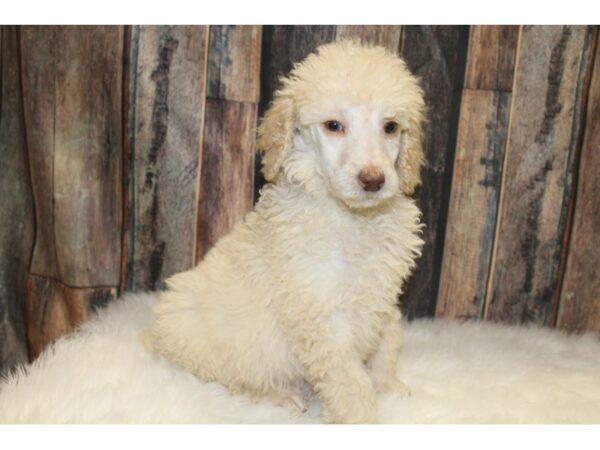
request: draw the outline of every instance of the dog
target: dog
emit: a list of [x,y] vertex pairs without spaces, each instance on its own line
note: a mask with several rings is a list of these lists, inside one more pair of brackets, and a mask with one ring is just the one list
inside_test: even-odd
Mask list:
[[152,349],[205,381],[223,383],[232,394],[245,394],[256,400],[265,399],[303,411],[307,410],[306,384],[315,392],[322,404],[325,421],[337,423],[372,423],[377,421],[377,393],[392,392],[407,395],[410,391],[397,377],[400,337],[398,296],[422,249],[420,212],[410,196],[420,181],[420,170],[424,162],[422,132],[425,110],[422,88],[400,58],[381,47],[361,45],[351,40],[321,46],[281,80],[281,86],[258,128],[257,148],[262,152],[263,173],[267,182],[255,207],[230,233],[219,240],[195,269],[172,276],[153,311],[153,323],[148,335]]

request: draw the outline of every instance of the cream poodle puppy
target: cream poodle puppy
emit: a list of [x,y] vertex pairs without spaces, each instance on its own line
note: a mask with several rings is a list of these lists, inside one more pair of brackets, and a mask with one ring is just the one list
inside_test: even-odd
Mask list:
[[154,310],[154,321],[149,334],[150,345],[158,352],[202,379],[222,383],[234,394],[243,393],[255,399],[264,398],[305,411],[308,406],[301,388],[307,383],[320,398],[327,422],[368,423],[377,421],[377,392],[409,393],[408,389],[397,377],[400,335],[397,297],[422,248],[420,213],[410,195],[420,180],[420,168],[423,162],[421,125],[425,110],[422,90],[401,59],[380,47],[367,47],[346,41],[323,46],[295,67],[283,83],[259,128],[257,146],[263,153],[263,172],[268,182],[257,205],[227,236],[221,238],[196,268],[172,277]]

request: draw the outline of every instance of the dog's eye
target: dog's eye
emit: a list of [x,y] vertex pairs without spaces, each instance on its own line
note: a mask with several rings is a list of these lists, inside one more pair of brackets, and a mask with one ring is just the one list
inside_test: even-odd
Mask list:
[[340,133],[344,131],[344,128],[342,124],[338,121],[334,120],[329,120],[331,121],[327,121],[323,124],[328,131],[336,133]]
[[398,129],[398,125],[396,122],[390,121],[391,122],[387,122],[384,126],[384,130],[386,134],[395,134]]

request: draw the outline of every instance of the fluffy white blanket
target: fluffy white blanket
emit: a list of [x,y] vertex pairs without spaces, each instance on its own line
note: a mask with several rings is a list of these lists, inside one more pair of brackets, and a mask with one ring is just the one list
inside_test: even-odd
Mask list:
[[[413,389],[412,398],[380,397],[380,422],[388,423],[600,423],[600,341],[597,335],[569,336],[556,330],[502,326],[485,323],[456,323],[438,320],[421,320],[403,324],[404,342],[398,370],[401,378]],[[0,384],[0,423],[318,423],[322,422],[319,401],[314,397],[307,413],[301,416],[266,402],[255,404],[245,396],[233,396],[218,383],[205,383],[145,350],[138,340],[139,331],[150,323],[150,306],[157,300],[155,294],[129,294],[98,314],[77,333],[58,342],[35,362]]]

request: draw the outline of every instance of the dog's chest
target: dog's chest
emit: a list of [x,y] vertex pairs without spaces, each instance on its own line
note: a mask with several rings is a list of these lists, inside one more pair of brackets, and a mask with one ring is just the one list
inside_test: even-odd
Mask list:
[[351,282],[361,268],[353,264],[349,256],[349,250],[345,241],[342,237],[333,237],[326,247],[322,249],[321,253],[316,259],[316,263],[314,267],[315,273],[326,282],[329,280],[333,287],[340,287],[339,283],[344,281],[348,284],[352,284]]
[[395,308],[394,301],[397,288],[379,278],[377,272],[386,269],[374,266],[373,258],[364,254],[359,242],[351,242],[338,235],[338,240],[333,241],[327,255],[313,267],[320,278],[319,283],[327,294],[324,300],[329,307],[328,314],[332,334],[340,346],[353,346],[362,359],[367,359],[379,345],[380,333],[388,317],[390,308]]
[[399,290],[396,267],[394,263],[394,253],[401,251],[399,243],[391,243],[395,248],[390,248],[390,241],[378,236],[376,230],[365,231],[364,227],[332,227],[319,239],[315,239],[307,245],[304,251],[310,262],[308,268],[311,273],[311,278],[318,281],[321,288],[332,290],[331,294],[338,292],[346,297],[358,294],[366,288],[371,294],[377,295],[377,291],[381,292],[379,288],[387,288],[389,284]]
[[281,240],[282,248],[279,255],[286,255],[275,268],[286,281],[285,285],[292,292],[310,303],[309,312],[329,321],[333,335],[340,345],[354,347],[360,357],[366,360],[375,350],[379,344],[383,327],[396,311],[397,296],[404,278],[408,275],[409,269],[406,263],[406,255],[410,253],[410,243],[411,233],[403,222],[396,217],[357,220],[334,217],[325,211],[295,218],[286,230],[293,238]]

